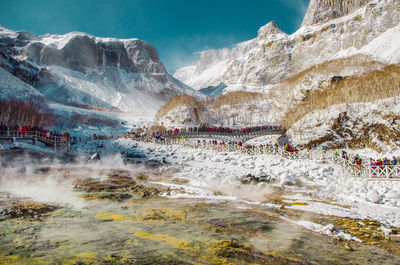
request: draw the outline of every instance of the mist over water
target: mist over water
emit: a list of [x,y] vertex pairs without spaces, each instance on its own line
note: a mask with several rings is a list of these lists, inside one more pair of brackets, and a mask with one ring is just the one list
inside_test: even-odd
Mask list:
[[0,192],[6,192],[16,196],[44,203],[54,204],[64,206],[71,206],[75,208],[81,208],[87,205],[88,202],[78,197],[79,192],[74,191],[74,180],[89,178],[104,180],[108,177],[109,173],[112,169],[127,170],[133,174],[144,169],[142,165],[134,165],[125,163],[121,154],[108,154],[100,161],[96,161],[88,163],[88,158],[82,156],[74,159],[79,162],[68,163],[57,158],[45,157],[38,158],[36,154],[25,153],[23,155],[14,157],[11,159],[6,156],[0,156],[0,163],[2,166],[0,178]]
[[[331,260],[340,263],[350,259],[366,264],[375,262],[366,260],[370,253],[368,249],[362,249],[350,254],[330,238],[317,234],[286,221],[280,217],[301,218],[302,214],[274,208],[270,209],[262,204],[268,196],[276,192],[269,183],[242,184],[232,177],[219,178],[210,176],[203,179],[195,178],[174,178],[172,174],[180,169],[165,163],[159,166],[142,163],[127,163],[126,155],[108,150],[101,155],[101,160],[88,163],[89,155],[77,157],[71,162],[35,152],[8,153],[0,156],[1,171],[0,178],[0,216],[2,227],[0,239],[0,258],[14,264],[28,264],[42,256],[48,263],[87,262],[114,264],[147,264],[184,263],[219,264],[223,263],[238,264],[282,264],[308,262],[316,262],[328,264]],[[24,215],[24,210],[31,211],[43,207],[40,203],[56,207],[46,213]],[[389,257],[384,253],[379,253],[375,257],[391,265]],[[9,217],[6,212],[17,213],[19,217]],[[26,206],[32,205],[33,209],[21,208]],[[24,242],[21,246],[14,242]]]

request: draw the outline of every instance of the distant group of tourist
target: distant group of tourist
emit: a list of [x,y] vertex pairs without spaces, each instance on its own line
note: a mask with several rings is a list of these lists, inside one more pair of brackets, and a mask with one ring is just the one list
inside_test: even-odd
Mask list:
[[[256,126],[244,128],[235,128],[221,127],[223,126],[216,127],[201,125],[203,126],[192,127],[180,129],[178,128],[166,130],[161,130],[155,131],[150,133],[145,131],[132,131],[128,133],[129,137],[134,138],[145,138],[148,140],[153,139],[157,142],[161,142],[181,140],[185,140],[184,134],[188,133],[203,132],[227,133],[238,134],[243,134],[256,132],[268,130],[280,130],[285,129],[281,126],[275,125],[268,125]],[[207,143],[211,145],[215,145],[244,148],[246,150],[254,150],[258,149],[270,148],[270,145],[261,145],[257,146],[248,144],[244,146],[242,141],[235,141],[229,140],[229,141],[207,140],[209,141],[204,140],[202,141],[198,140],[198,144],[203,144]],[[287,144],[284,147],[286,151],[291,152],[298,152],[297,148]],[[167,140],[166,137],[169,136],[173,136],[176,135],[173,140]]]
[[267,125],[257,126],[242,128],[233,128],[218,126],[219,127],[214,126],[202,125],[201,126],[185,128],[177,128],[166,130],[162,130],[154,132],[153,131],[153,135],[157,136],[158,135],[164,136],[162,135],[168,135],[181,134],[199,132],[205,132],[226,133],[240,133],[244,134],[249,133],[262,131],[269,130],[282,130],[283,128],[282,126],[274,125]]
[[27,135],[31,135],[32,132],[35,132],[39,134],[38,136],[49,138],[51,138],[55,137],[61,140],[70,140],[71,138],[70,134],[67,132],[62,132],[49,130],[42,127],[27,125],[22,125],[8,126],[4,124],[0,124],[0,135],[6,136],[15,135],[20,135],[24,136]]
[[[380,159],[370,159],[370,167],[372,171],[372,177],[379,176],[386,176],[387,178],[391,178],[398,176],[399,172],[394,166],[396,166],[398,162],[397,158],[394,155],[390,161],[387,157]],[[390,168],[391,165],[394,168]]]
[[[369,160],[369,166],[370,166],[374,169],[378,167],[394,165],[398,165],[398,160],[394,155],[391,160],[386,157],[382,158],[375,159],[371,158]],[[363,165],[365,161],[361,158],[359,154],[357,154],[351,158],[351,156],[347,154],[347,152],[343,150],[342,149],[341,158],[343,159],[350,162],[350,160],[353,165],[359,165],[359,166]],[[338,158],[339,154],[337,150],[334,154],[334,158]]]
[[284,148],[284,150],[290,153],[295,152],[293,153],[298,153],[298,149],[289,144],[285,144],[283,148]]
[[376,160],[371,158],[370,161],[370,165],[374,168],[381,166],[396,165],[397,165],[398,161],[396,157],[394,155],[391,160],[386,157],[385,158],[377,159]]
[[[359,154],[356,154],[352,160],[352,161],[351,161],[353,165],[357,165],[361,166],[363,164],[363,160],[361,158]],[[346,151],[342,150],[341,158],[347,161],[351,160],[349,157],[349,156]],[[334,158],[338,158],[338,155],[339,157],[337,150],[334,154]]]

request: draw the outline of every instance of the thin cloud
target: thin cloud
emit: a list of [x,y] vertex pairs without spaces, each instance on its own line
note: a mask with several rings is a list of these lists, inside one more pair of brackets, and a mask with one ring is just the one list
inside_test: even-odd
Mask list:
[[308,8],[310,1],[311,0],[291,0],[289,1],[285,0],[278,0],[280,3],[288,8],[292,9],[295,13],[295,25],[298,29],[301,25]]
[[199,35],[197,34],[192,36],[183,36],[173,40],[175,41],[167,41],[164,43],[168,43],[168,47],[164,46],[158,48],[161,60],[163,61],[169,73],[172,74],[178,69],[183,67],[197,64],[201,56],[201,52],[206,50],[226,48],[231,48],[235,45],[241,41],[232,35],[218,35],[214,34],[206,35]]

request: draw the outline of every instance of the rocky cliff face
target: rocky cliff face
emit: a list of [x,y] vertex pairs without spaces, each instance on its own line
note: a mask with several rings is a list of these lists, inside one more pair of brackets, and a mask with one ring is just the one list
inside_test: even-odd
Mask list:
[[329,21],[336,18],[344,16],[353,12],[371,2],[371,0],[311,0],[309,6],[308,10],[304,19],[302,26],[306,26]]
[[[217,86],[222,83],[227,85],[225,91],[239,90],[260,91],[267,90],[269,86],[277,83],[284,79],[315,65],[331,60],[359,53],[371,54],[362,49],[388,30],[400,24],[400,1],[394,0],[369,1],[365,0],[312,0],[302,27],[292,35],[288,35],[281,31],[276,23],[272,22],[261,28],[256,38],[237,45],[230,51],[213,50],[204,52],[200,61],[193,71],[193,66],[178,71],[176,77],[193,88],[199,89],[212,86]],[[375,53],[373,59],[386,63],[392,62],[392,55],[379,55]]]
[[[152,108],[155,113],[158,106],[172,97],[185,93],[201,97],[202,95],[168,75],[153,46],[143,41],[136,39],[123,40],[107,38],[101,38],[78,32],[74,32],[63,35],[48,35],[38,36],[29,32],[23,31],[15,32],[0,26],[0,65],[3,75],[9,74],[15,77],[8,79],[24,83],[31,89],[33,94],[40,94],[48,99],[73,103],[120,109],[127,111],[135,110],[139,108]],[[19,86],[13,88],[13,84],[3,85],[0,89],[0,94],[12,96]]]

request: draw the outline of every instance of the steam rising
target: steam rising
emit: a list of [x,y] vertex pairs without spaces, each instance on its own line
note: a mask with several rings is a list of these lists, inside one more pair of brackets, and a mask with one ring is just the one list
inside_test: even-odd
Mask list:
[[80,157],[77,163],[69,163],[67,164],[63,161],[57,160],[36,162],[31,160],[27,157],[20,157],[16,158],[11,161],[5,161],[4,156],[0,157],[0,162],[2,166],[0,178],[0,192],[5,192],[10,194],[39,202],[66,206],[70,206],[76,208],[83,208],[89,203],[78,196],[78,192],[74,191],[74,180],[81,178],[96,178],[102,180],[106,179],[111,169],[122,169],[132,171],[137,171],[141,168],[124,164],[123,160],[120,154],[115,155],[106,157],[103,160],[96,163],[85,164],[86,158]]

